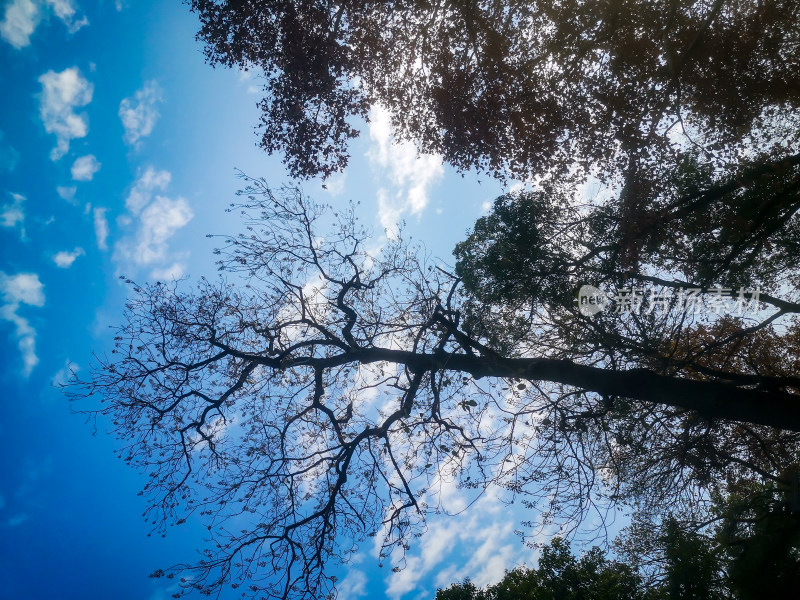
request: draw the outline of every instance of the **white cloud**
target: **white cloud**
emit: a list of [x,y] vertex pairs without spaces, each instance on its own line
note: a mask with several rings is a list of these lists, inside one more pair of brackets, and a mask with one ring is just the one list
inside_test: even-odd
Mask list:
[[342,172],[331,177],[324,183],[323,188],[332,196],[337,196],[342,194],[346,185],[346,172]]
[[23,376],[28,377],[39,360],[35,351],[35,340],[36,332],[27,319],[19,315],[18,311],[23,304],[38,307],[45,305],[44,287],[35,273],[22,273],[10,276],[0,271],[0,290],[4,299],[0,307],[0,318],[10,322],[15,326],[15,332],[23,361]]
[[45,301],[43,290],[43,286],[35,273],[23,273],[10,277],[0,272],[0,291],[2,292],[4,300],[7,304],[26,304],[39,307],[43,306]]
[[338,586],[338,597],[342,600],[353,600],[367,595],[366,585],[367,581],[366,575],[361,570],[355,569],[350,569],[347,575]]
[[389,579],[389,584],[386,591],[387,595],[394,598],[399,598],[413,590],[418,589],[420,580],[448,556],[464,533],[463,525],[451,519],[449,523],[435,522],[428,530],[424,538],[425,543],[419,555],[407,557],[406,567],[398,572],[393,572]]
[[378,200],[378,217],[382,227],[389,233],[396,231],[398,223],[400,222],[405,211],[402,202],[398,202],[394,199],[390,197],[388,191],[381,187],[377,192]]
[[14,148],[8,143],[4,141],[4,132],[0,129],[0,168],[9,172],[15,169],[19,161],[20,156],[16,149]]
[[153,194],[156,190],[164,191],[171,180],[171,174],[166,170],[158,171],[151,167],[148,167],[135,183],[126,200],[126,208],[135,215],[139,214],[145,206],[151,202]]
[[[487,490],[471,506],[468,516],[463,513],[466,498],[454,483],[450,489],[441,489],[436,485],[431,487],[424,500],[430,507],[439,506],[443,514],[429,515],[427,519],[427,531],[405,557],[405,567],[387,577],[386,596],[398,600],[410,593],[423,591],[429,597],[433,597],[436,587],[443,588],[454,582],[468,578],[480,588],[493,584],[502,578],[506,569],[527,564],[534,564],[537,551],[523,545],[514,533],[515,524],[527,514],[511,507],[501,497],[501,492],[496,489]],[[400,554],[393,556],[393,563],[398,565]]]
[[135,93],[134,97],[122,99],[119,110],[119,116],[125,129],[124,141],[134,146],[140,139],[150,135],[160,115],[156,108],[156,104],[162,100],[162,90],[155,80],[151,80]]
[[77,18],[77,10],[74,4],[69,0],[13,0],[6,5],[3,21],[0,24],[0,36],[15,48],[20,49],[29,45],[31,37],[42,20],[51,12],[64,23],[70,33],[74,33],[90,23],[86,17]]
[[58,267],[65,269],[71,267],[77,258],[85,254],[84,249],[77,247],[72,251],[63,251],[59,252],[53,256],[53,260]]
[[442,156],[436,155],[420,154],[414,144],[409,142],[395,142],[389,112],[380,107],[374,107],[370,112],[369,135],[373,143],[367,155],[373,166],[378,167],[394,186],[393,193],[383,187],[378,191],[379,207],[379,219],[383,227],[390,232],[394,231],[405,213],[420,216],[429,203],[428,191],[444,174]]
[[51,381],[51,385],[55,387],[60,387],[67,384],[75,373],[79,372],[80,367],[75,363],[67,359],[65,362],[63,367],[56,372]]
[[132,257],[137,264],[146,265],[162,260],[166,257],[167,249],[167,241],[173,236],[176,231],[186,225],[193,218],[193,213],[187,201],[180,197],[175,200],[162,196],[156,196],[155,200],[145,208],[140,217],[140,226],[137,237],[137,242]]
[[57,145],[51,152],[51,160],[59,160],[69,149],[70,140],[85,137],[88,133],[88,119],[85,114],[75,114],[75,108],[86,106],[91,101],[93,93],[93,85],[83,77],[77,67],[71,67],[59,73],[50,71],[40,76],[39,80],[43,87],[40,103],[40,115],[46,131],[55,134],[57,138]]
[[96,173],[100,170],[101,164],[96,158],[95,156],[90,154],[76,159],[71,168],[71,173],[73,180],[80,181],[91,181]]
[[[481,587],[493,584],[502,578],[506,569],[518,562],[514,556],[515,547],[510,543],[501,546],[501,541],[508,541],[512,537],[513,523],[506,523],[499,528],[497,523],[492,523],[477,531],[471,536],[475,543],[481,543],[467,564],[473,566],[470,578],[477,586]],[[514,540],[518,550],[520,541]]]
[[77,189],[75,186],[57,186],[56,190],[58,195],[63,199],[71,203],[74,203],[75,196]]
[[108,210],[107,208],[94,208],[93,213],[94,226],[98,247],[101,250],[105,250],[108,248],[107,244],[107,240],[109,233],[109,225],[105,215]]
[[80,18],[76,18],[77,10],[74,5],[70,0],[45,0],[46,5],[50,7],[55,15],[66,25],[70,33],[74,33],[83,27],[89,24],[88,20],[85,16]]
[[151,273],[151,278],[160,281],[169,281],[181,279],[184,276],[186,265],[180,262],[176,262],[166,267],[154,269]]
[[169,253],[169,241],[176,232],[187,224],[195,216],[187,200],[181,197],[171,198],[160,192],[165,192],[171,180],[171,174],[167,171],[148,167],[136,180],[126,200],[126,206],[131,214],[121,216],[117,221],[119,227],[131,229],[131,235],[125,236],[116,244],[114,259],[126,264],[126,273],[130,268],[147,267],[151,269],[151,278],[162,280],[178,279],[184,275],[185,263],[181,260],[186,257]]
[[0,22],[0,34],[9,44],[18,49],[22,48],[30,44],[30,38],[41,20],[41,12],[36,3],[30,0],[14,0],[6,6],[3,22]]
[[20,194],[10,193],[12,201],[2,206],[0,214],[0,223],[3,227],[16,228],[19,224],[21,231],[21,237],[25,238],[24,222],[25,218],[24,205],[26,198]]

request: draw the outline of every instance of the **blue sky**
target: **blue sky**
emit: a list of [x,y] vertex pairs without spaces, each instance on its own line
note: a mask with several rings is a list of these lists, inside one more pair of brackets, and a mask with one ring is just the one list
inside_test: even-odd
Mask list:
[[[113,456],[119,443],[106,433],[109,424],[98,420],[96,437],[82,417],[70,413],[66,399],[51,385],[64,379],[70,368],[86,371],[94,351],[101,352],[109,346],[109,326],[119,323],[126,290],[117,279],[122,273],[138,281],[213,273],[212,243],[204,234],[238,232],[238,218],[223,212],[241,182],[234,176],[237,168],[275,184],[291,183],[278,157],[268,157],[256,147],[258,79],[232,70],[212,69],[204,63],[200,47],[194,40],[197,19],[179,2],[59,0],[5,0],[0,6],[0,243],[0,345],[3,354],[0,435],[0,598],[107,598],[153,600],[169,597],[169,587],[146,576],[156,568],[194,560],[202,539],[202,523],[193,520],[164,538],[148,537],[139,490],[146,479]],[[410,233],[444,258],[502,187],[491,179],[457,175],[434,156],[418,156],[413,146],[393,144],[387,119],[377,110],[352,149],[352,165],[322,188],[319,181],[302,182],[307,193],[334,205],[361,200],[362,219],[379,232],[405,218]],[[513,533],[522,517],[488,495],[460,517],[431,519],[427,534],[412,544],[405,569],[393,574],[390,564],[378,569],[375,546],[365,543],[351,565],[339,569],[342,597],[432,598],[436,588],[470,575],[480,585],[497,580],[505,569],[534,559]],[[452,511],[465,507],[461,491],[446,485],[442,497]]]

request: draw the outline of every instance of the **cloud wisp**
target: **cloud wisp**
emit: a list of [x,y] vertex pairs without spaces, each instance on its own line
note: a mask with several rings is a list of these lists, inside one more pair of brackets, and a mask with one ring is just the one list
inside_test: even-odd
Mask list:
[[381,224],[389,234],[395,231],[398,224],[406,214],[420,216],[429,203],[429,192],[431,187],[443,177],[444,173],[442,157],[438,155],[420,154],[413,143],[395,141],[389,112],[380,107],[374,107],[370,112],[369,134],[372,144],[367,156],[370,162],[392,185],[393,189],[382,187],[378,190],[379,213],[378,217]]
[[9,228],[15,228],[19,227],[21,239],[25,239],[25,229],[24,225],[25,219],[25,214],[24,205],[26,201],[26,197],[20,194],[14,193],[9,193],[11,201],[3,205],[0,209],[0,225]]
[[18,50],[30,45],[32,36],[42,21],[47,19],[51,15],[55,16],[66,26],[69,33],[74,33],[90,23],[85,16],[79,17],[76,5],[70,0],[13,0],[5,6],[3,18],[0,22],[0,35],[5,41]]
[[[185,226],[195,216],[187,200],[181,197],[171,198],[163,194],[171,180],[171,174],[167,171],[148,167],[135,182],[126,200],[126,206],[136,221],[137,226],[134,234],[120,241],[115,248],[115,260],[134,268],[146,267],[152,269],[151,276],[158,278],[178,278],[183,275],[184,265],[169,254],[169,241],[177,231]],[[131,217],[124,217],[122,221],[131,221]]]
[[107,208],[101,207],[97,207],[93,209],[93,222],[98,248],[101,250],[108,250],[107,240],[109,233],[109,225],[106,216]]
[[77,247],[71,251],[60,251],[53,256],[54,263],[60,268],[66,269],[70,268],[76,259],[84,255],[85,251],[81,247]]
[[4,140],[5,134],[1,129],[0,131],[0,170],[11,172],[16,168],[20,158],[19,152],[7,142]]
[[91,154],[77,158],[71,168],[72,179],[76,181],[80,181],[84,182],[92,180],[95,174],[99,171],[101,164],[94,155]]
[[75,195],[77,191],[77,186],[57,186],[56,191],[59,197],[63,199],[72,204],[76,204]]
[[89,132],[88,117],[83,113],[79,114],[74,111],[91,103],[93,93],[93,85],[83,77],[76,66],[60,72],[49,71],[38,78],[43,88],[40,99],[40,117],[47,133],[56,134],[57,144],[49,156],[54,161],[59,159],[68,152],[71,139],[84,138]]
[[63,367],[56,372],[51,380],[51,385],[54,387],[61,387],[69,384],[73,377],[80,369],[79,365],[68,359],[66,359]]
[[2,294],[2,304],[0,304],[0,318],[13,324],[23,362],[22,376],[28,377],[39,361],[35,348],[36,331],[27,319],[18,314],[22,305],[38,307],[43,307],[45,303],[44,287],[36,273],[21,273],[14,275],[10,275],[0,272],[0,294]]
[[150,80],[133,96],[122,100],[119,109],[119,116],[125,129],[124,140],[129,145],[136,146],[141,139],[150,135],[160,115],[156,107],[162,100],[162,91],[156,80]]

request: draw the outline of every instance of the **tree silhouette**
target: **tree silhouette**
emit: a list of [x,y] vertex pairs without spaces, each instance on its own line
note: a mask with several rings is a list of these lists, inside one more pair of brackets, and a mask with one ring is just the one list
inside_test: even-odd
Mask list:
[[[123,457],[149,474],[150,518],[158,531],[199,512],[216,540],[198,564],[178,567],[192,572],[183,587],[209,592],[226,583],[247,582],[252,592],[269,597],[323,597],[335,584],[325,565],[346,558],[366,536],[382,536],[382,555],[405,547],[437,505],[436,487],[453,478],[476,492],[498,485],[543,515],[543,523],[558,518],[569,528],[623,500],[645,506],[691,506],[697,495],[732,480],[772,475],[774,465],[796,454],[800,427],[796,379],[777,370],[750,376],[703,363],[706,357],[683,356],[680,369],[664,369],[640,356],[592,355],[560,334],[567,322],[592,327],[575,305],[552,306],[528,319],[537,324],[537,336],[518,336],[516,342],[497,344],[475,328],[474,297],[461,291],[459,278],[400,237],[389,239],[377,255],[366,252],[368,236],[355,219],[354,207],[336,214],[325,236],[319,228],[328,213],[293,188],[272,192],[262,180],[250,180],[242,205],[248,232],[227,240],[220,252],[220,267],[239,281],[201,282],[196,292],[163,282],[135,288],[114,351],[73,394],[101,396],[99,411],[112,418],[120,436],[129,442]],[[732,437],[717,445],[720,434]]]
[[[767,0],[755,3],[742,0],[634,2],[539,1],[465,2],[417,0],[380,2],[367,0],[226,2],[217,0],[192,0],[190,4],[202,23],[198,34],[210,63],[260,70],[265,78],[261,146],[270,152],[283,152],[293,175],[327,175],[344,167],[348,159],[347,143],[359,133],[349,117],[365,117],[376,103],[389,109],[398,136],[418,142],[424,151],[443,154],[445,160],[463,170],[478,168],[494,173],[525,178],[580,167],[610,179],[623,173],[645,189],[660,165],[679,151],[674,140],[683,136],[710,161],[740,165],[756,147],[779,152],[798,140],[796,123],[800,82],[800,46],[797,42],[800,7],[795,0]],[[770,130],[766,144],[757,133]]]
[[639,575],[626,564],[606,558],[597,546],[576,559],[563,539],[554,538],[551,543],[543,548],[537,567],[532,569],[520,568],[507,572],[501,581],[484,589],[479,589],[468,580],[437,591],[436,600],[549,600],[554,598],[562,600],[666,600],[669,596],[660,596],[645,587]]
[[[497,485],[568,532],[592,515],[624,502],[657,519],[667,506],[700,522],[712,509],[709,498],[760,482],[785,488],[800,445],[798,280],[800,184],[800,3],[793,0],[629,2],[358,2],[192,0],[210,63],[260,69],[265,79],[261,146],[284,153],[293,176],[328,175],[345,167],[356,121],[377,104],[389,110],[396,133],[463,170],[476,169],[532,181],[532,190],[502,197],[457,248],[453,270],[396,236],[372,254],[352,208],[334,214],[327,232],[319,226],[332,216],[292,187],[273,193],[262,180],[250,180],[242,204],[248,232],[224,242],[219,265],[233,280],[202,281],[195,292],[176,284],[135,285],[115,350],[73,394],[101,396],[120,436],[129,442],[123,457],[148,472],[149,517],[158,531],[196,511],[206,520],[214,540],[182,586],[211,593],[222,585],[246,582],[254,596],[323,598],[335,585],[325,565],[347,557],[366,536],[381,536],[383,556],[405,547],[437,505],[436,488],[450,478],[476,493]],[[583,282],[628,303],[631,310],[590,310],[573,300]],[[707,318],[685,311],[687,289]],[[737,300],[749,310],[725,315],[722,304]],[[654,293],[637,300],[633,288],[648,285]]]

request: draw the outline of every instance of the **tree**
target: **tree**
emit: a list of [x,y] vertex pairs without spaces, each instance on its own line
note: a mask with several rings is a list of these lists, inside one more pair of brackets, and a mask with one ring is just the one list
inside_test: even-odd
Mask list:
[[800,497],[796,466],[786,477],[790,484],[743,485],[734,491],[721,508],[721,518],[718,534],[719,542],[728,555],[728,575],[730,586],[740,600],[750,600],[766,596],[776,598],[792,598],[800,585]]
[[[710,161],[736,165],[750,159],[753,145],[780,154],[797,143],[797,110],[800,85],[799,4],[793,0],[768,0],[756,3],[743,0],[634,2],[593,2],[570,0],[556,3],[518,0],[462,2],[448,0],[376,1],[363,0],[230,2],[217,0],[191,0],[190,5],[202,24],[198,34],[211,64],[261,70],[266,80],[261,123],[261,146],[270,152],[283,151],[293,175],[331,174],[347,165],[347,143],[359,133],[349,117],[367,117],[370,106],[385,106],[398,133],[463,170],[478,168],[497,174],[528,178],[546,171],[562,174],[576,165],[609,179],[624,173],[632,196],[652,183],[665,159],[673,163],[676,137],[684,137]],[[771,127],[769,139],[759,141],[757,133]]]
[[501,581],[484,589],[478,589],[469,580],[437,591],[436,600],[647,600],[661,598],[651,590],[646,589],[642,580],[635,571],[623,563],[607,559],[599,548],[595,547],[577,559],[571,553],[568,545],[560,538],[554,538],[551,543],[543,548],[537,567],[533,569],[517,568],[507,573]]
[[[248,230],[221,248],[220,268],[241,280],[202,281],[195,292],[175,283],[135,286],[112,356],[100,359],[91,379],[72,391],[76,396],[99,395],[104,403],[97,408],[112,419],[120,436],[130,442],[122,457],[148,473],[149,518],[159,531],[198,512],[216,539],[198,565],[178,567],[192,572],[183,588],[211,592],[222,584],[247,582],[253,592],[269,597],[323,597],[334,583],[324,566],[345,558],[365,536],[383,536],[383,555],[404,547],[436,505],[436,486],[449,477],[476,491],[498,485],[543,514],[544,523],[558,517],[573,527],[593,511],[601,513],[619,500],[677,508],[716,485],[715,472],[733,481],[771,473],[766,467],[795,452],[800,424],[793,380],[774,372],[747,377],[710,367],[699,375],[683,374],[704,365],[703,358],[684,359],[682,370],[664,372],[608,357],[595,362],[583,348],[556,337],[567,319],[592,327],[575,305],[543,309],[537,334],[503,348],[474,329],[473,297],[461,291],[459,278],[398,237],[388,240],[377,257],[365,252],[366,232],[358,225],[353,208],[335,214],[329,233],[319,236],[326,212],[293,188],[272,192],[262,180],[250,180],[241,206]],[[720,449],[713,444],[716,434],[751,431],[743,442],[735,438]]]
[[610,561],[597,546],[576,559],[563,539],[555,538],[544,548],[536,569],[517,568],[509,572],[496,584],[480,589],[468,580],[437,591],[436,600],[567,600],[592,599],[693,600],[702,598],[712,600],[763,598],[789,599],[796,597],[800,543],[797,513],[786,496],[790,490],[776,490],[774,486],[762,485],[743,490],[749,497],[736,494],[715,500],[719,520],[707,524],[705,534],[698,533],[693,526],[670,515],[655,528],[643,522],[635,522],[615,544],[621,556]]
[[722,580],[722,562],[714,550],[708,539],[691,530],[683,529],[677,519],[669,518],[665,521],[663,536],[660,542],[664,545],[665,563],[664,591],[667,598],[676,599],[707,598],[711,600],[721,600],[730,597]]
[[[785,175],[797,182],[797,168],[735,185],[704,181],[704,193],[719,192],[714,202],[699,214],[662,221],[632,247],[619,232],[621,221],[610,206],[576,206],[570,182],[548,184],[533,192],[498,198],[491,214],[479,219],[472,233],[456,247],[456,270],[471,298],[464,306],[464,327],[496,348],[530,351],[531,344],[545,345],[563,357],[603,365],[609,370],[645,368],[667,376],[706,381],[736,381],[749,388],[762,386],[759,377],[772,377],[771,389],[798,390],[797,296],[783,284],[797,279],[797,193],[779,182]],[[797,436],[683,414],[635,409],[636,420],[624,401],[615,403],[624,420],[605,425],[612,430],[616,450],[610,458],[628,496],[652,501],[652,487],[696,492],[701,488],[731,485],[754,474],[778,484],[788,483],[781,473],[797,451]],[[705,231],[693,222],[757,201],[787,204],[781,225],[755,234],[760,240],[737,238],[714,234],[696,244],[691,238]],[[618,300],[615,308],[587,316],[568,309],[581,282],[593,282]],[[725,315],[721,302],[736,300],[725,296],[720,281],[760,290],[761,310]],[[677,195],[687,190],[686,176],[698,177],[695,166],[687,166],[663,183],[662,196]],[[650,293],[631,300],[636,290],[650,284]],[[691,308],[684,294],[691,289],[696,305]],[[679,198],[672,202],[679,207],[690,200]],[[766,407],[751,405],[756,413]],[[662,235],[671,229],[676,237]],[[748,296],[740,290],[739,301]]]
[[659,522],[638,518],[613,542],[619,555],[641,576],[649,589],[656,589],[667,598],[732,598],[746,600],[765,597],[787,599],[796,595],[800,570],[800,519],[798,515],[796,467],[792,466],[785,475],[790,485],[777,485],[773,482],[745,481],[729,488],[725,494],[715,494],[709,519],[702,523],[691,522],[671,514]]
[[[578,523],[623,501],[655,519],[668,507],[701,523],[716,495],[761,482],[785,487],[800,444],[798,278],[800,185],[798,3],[790,0],[645,3],[411,2],[193,2],[211,63],[263,69],[266,80],[262,146],[285,152],[290,170],[298,176],[328,175],[347,164],[347,142],[358,134],[351,120],[379,102],[390,112],[397,133],[461,168],[532,179],[532,191],[502,197],[456,250],[455,270],[434,262],[396,236],[370,257],[352,208],[337,215],[329,235],[318,237],[325,211],[293,189],[272,192],[263,181],[251,180],[243,205],[249,231],[220,249],[222,270],[244,277],[231,283],[203,281],[195,293],[175,284],[136,286],[113,356],[101,362],[81,394],[99,393],[128,447],[124,458],[149,472],[150,517],[158,529],[198,511],[217,540],[183,586],[209,592],[226,583],[248,582],[252,592],[272,597],[323,597],[335,583],[323,567],[332,560],[346,558],[363,536],[381,535],[384,555],[404,547],[436,504],[435,487],[447,477],[476,492],[497,485],[542,514],[542,522]],[[574,301],[581,282],[598,286],[590,296],[604,305],[608,294],[638,310],[590,310]],[[721,288],[739,289],[748,314],[723,315]],[[679,295],[688,291],[712,315],[696,319]],[[651,285],[649,298],[637,300],[633,287]],[[593,182],[602,187],[593,197],[580,191]]]

